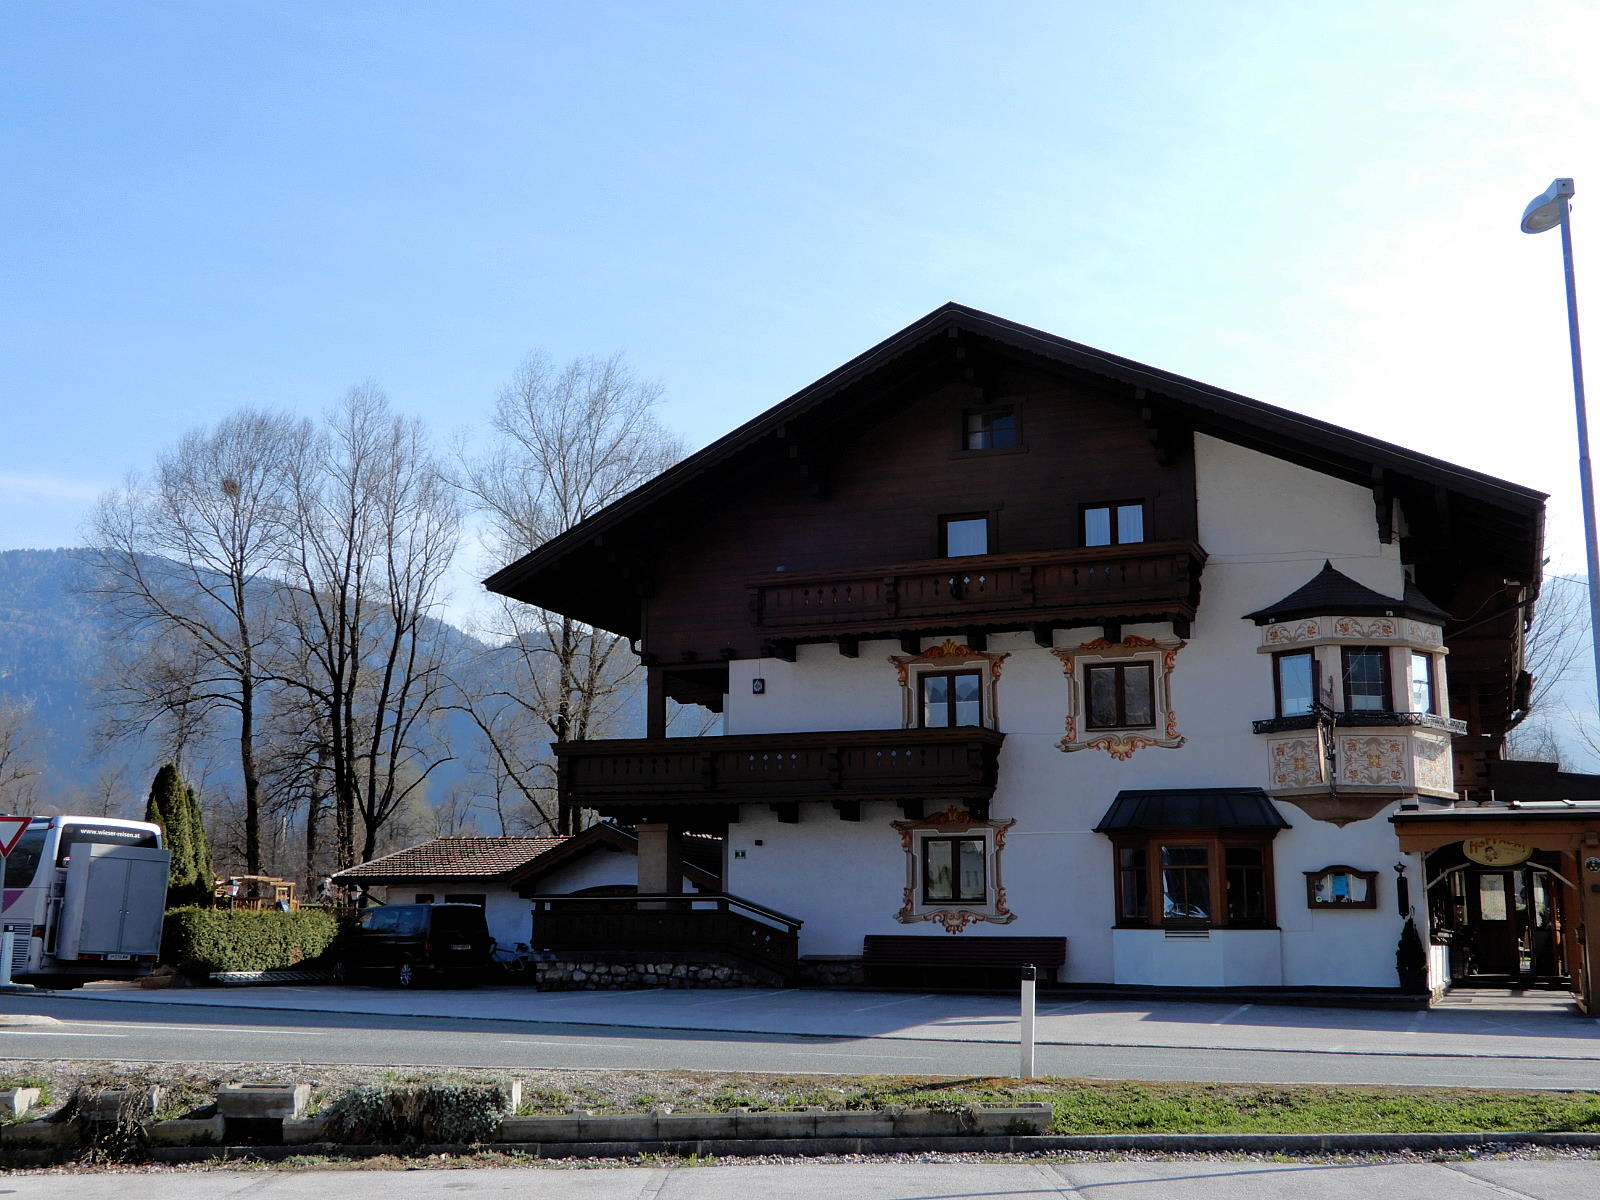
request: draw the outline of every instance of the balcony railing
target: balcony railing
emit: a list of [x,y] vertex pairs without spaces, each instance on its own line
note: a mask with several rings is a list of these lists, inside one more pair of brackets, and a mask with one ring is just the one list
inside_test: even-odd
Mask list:
[[659,952],[726,955],[776,974],[783,983],[793,983],[796,977],[798,933],[803,921],[731,894],[644,894],[613,897],[562,895],[532,896],[534,948],[562,953],[609,952]]
[[763,580],[750,587],[755,626],[775,637],[796,638],[870,634],[928,627],[947,628],[968,623],[1004,625],[1149,616],[1194,617],[1205,553],[1195,542],[1178,541],[939,560],[852,571],[836,571]]
[[731,804],[750,801],[859,800],[920,797],[930,801],[988,801],[995,787],[1002,734],[985,728],[964,728],[783,733],[691,738],[608,740],[556,744],[562,803],[620,816],[645,807]]

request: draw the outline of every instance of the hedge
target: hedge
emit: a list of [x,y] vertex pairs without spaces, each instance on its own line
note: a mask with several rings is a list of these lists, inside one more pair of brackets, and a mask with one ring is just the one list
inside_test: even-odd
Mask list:
[[329,949],[339,930],[338,920],[326,910],[303,909],[287,913],[275,910],[234,910],[190,907],[171,910],[165,915],[162,959],[188,974],[209,974],[213,972],[255,970],[289,967],[320,956]]

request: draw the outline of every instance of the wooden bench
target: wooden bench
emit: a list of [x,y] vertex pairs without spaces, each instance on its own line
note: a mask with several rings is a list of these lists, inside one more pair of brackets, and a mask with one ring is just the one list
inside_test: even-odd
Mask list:
[[893,983],[913,978],[923,986],[958,986],[981,982],[994,986],[1012,986],[1020,980],[1019,968],[1030,963],[1040,969],[1042,979],[1047,979],[1066,962],[1066,937],[1006,936],[982,936],[964,935],[865,935],[863,941],[863,965],[867,983]]

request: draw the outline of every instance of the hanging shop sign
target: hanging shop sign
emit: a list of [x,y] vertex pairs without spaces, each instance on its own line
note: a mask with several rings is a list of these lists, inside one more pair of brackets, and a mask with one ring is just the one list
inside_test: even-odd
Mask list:
[[1492,867],[1512,867],[1527,861],[1533,853],[1532,847],[1517,842],[1499,838],[1486,837],[1469,839],[1463,842],[1463,852],[1470,861]]

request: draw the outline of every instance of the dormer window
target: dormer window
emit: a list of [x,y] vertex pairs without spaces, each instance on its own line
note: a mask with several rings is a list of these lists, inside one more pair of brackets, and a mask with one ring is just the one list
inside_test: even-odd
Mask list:
[[1017,417],[1014,407],[1008,405],[978,410],[970,410],[965,413],[963,448],[970,451],[1014,448],[1019,444]]
[[1081,511],[1082,545],[1088,547],[1140,543],[1144,541],[1144,507],[1142,502],[1121,502],[1085,506]]
[[968,513],[940,517],[940,552],[945,557],[962,557],[984,555],[990,553],[990,519],[987,513]]

